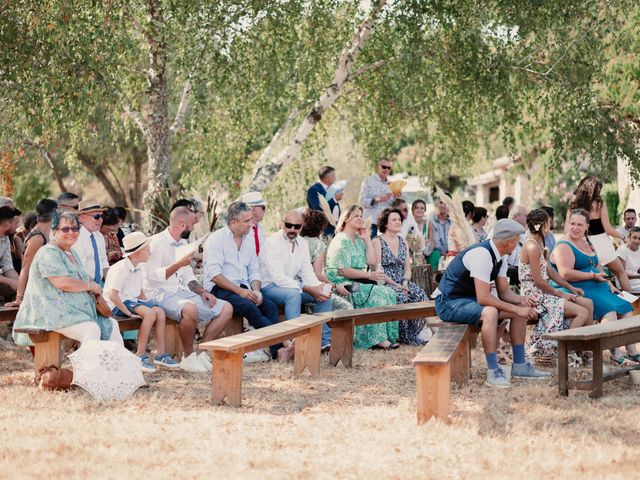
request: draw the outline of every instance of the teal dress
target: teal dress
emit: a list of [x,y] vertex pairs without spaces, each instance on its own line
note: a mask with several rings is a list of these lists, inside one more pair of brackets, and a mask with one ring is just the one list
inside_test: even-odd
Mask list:
[[[351,268],[364,271],[366,267],[366,246],[363,240],[357,237],[355,243],[345,233],[340,232],[332,240],[327,251],[325,266],[326,275],[331,282],[338,285],[343,284],[358,284],[360,288],[350,296],[354,309],[362,308],[388,306],[397,304],[396,295],[393,289],[382,285],[368,284],[356,282],[339,274],[338,268]],[[372,325],[356,326],[354,344],[356,348],[367,349],[387,340],[393,343],[398,339],[398,322],[388,322]]]
[[[611,292],[607,282],[600,282],[593,280],[585,280],[587,281],[569,282],[571,285],[584,291],[585,297],[592,300],[594,307],[594,318],[598,319],[609,312],[614,311],[619,315],[630,313],[633,309],[632,305]],[[587,255],[575,247],[572,243],[565,240],[557,241],[556,247],[561,244],[566,244],[572,249],[575,259],[574,269],[587,273],[591,272],[598,273],[597,265],[598,261],[597,255]],[[553,285],[557,288],[568,293],[566,289]],[[551,263],[553,267],[557,270],[555,263]]]
[[[63,251],[54,245],[49,244],[40,248],[36,254],[29,271],[29,279],[22,302],[14,323],[14,328],[35,328],[50,331],[58,330],[76,324],[89,321],[96,322],[100,328],[102,341],[110,338],[112,326],[111,321],[97,314],[95,302],[88,292],[65,292],[55,287],[47,278],[56,276],[78,278],[86,282],[89,278],[76,252],[72,250],[76,263],[72,262]],[[27,334],[18,334],[14,331],[13,336],[17,345],[31,345]]]

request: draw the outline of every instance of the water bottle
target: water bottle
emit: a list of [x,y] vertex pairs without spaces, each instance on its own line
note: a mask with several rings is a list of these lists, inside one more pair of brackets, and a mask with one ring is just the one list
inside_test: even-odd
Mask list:
[[439,261],[438,270],[440,271],[444,271],[445,269],[445,260],[444,256],[442,256]]
[[[381,263],[380,263],[376,265],[376,272],[383,272],[383,268]],[[378,285],[384,285],[384,279],[378,279],[377,282]]]

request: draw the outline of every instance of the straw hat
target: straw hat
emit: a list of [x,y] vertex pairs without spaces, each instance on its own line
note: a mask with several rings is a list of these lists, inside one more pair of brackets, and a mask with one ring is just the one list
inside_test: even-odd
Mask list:
[[85,214],[97,212],[103,212],[107,209],[102,207],[97,201],[89,199],[79,201],[78,210],[78,214]]
[[261,192],[250,192],[245,194],[241,198],[241,202],[245,203],[251,207],[260,206],[265,206],[268,204],[264,200],[262,196]]
[[127,235],[123,239],[124,253],[124,257],[127,257],[136,252],[140,250],[149,244],[150,240],[144,233],[139,231],[135,231]]

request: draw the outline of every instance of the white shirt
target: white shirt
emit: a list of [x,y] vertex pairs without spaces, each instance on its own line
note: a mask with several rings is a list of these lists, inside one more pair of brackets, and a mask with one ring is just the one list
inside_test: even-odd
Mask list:
[[[260,223],[256,224],[258,232],[258,238],[260,249],[260,254],[266,242],[267,237],[266,236],[266,232]],[[255,244],[255,239],[254,226],[252,226],[251,229],[247,235],[249,238],[254,254],[256,253]]]
[[617,252],[617,256],[624,260],[625,264],[625,269],[627,273],[636,275],[639,273],[640,265],[640,248],[635,252],[629,249],[627,245],[623,245],[618,248]]
[[261,280],[259,262],[255,252],[255,247],[253,239],[253,230],[243,237],[239,250],[233,238],[233,234],[227,225],[211,234],[204,244],[204,252],[203,271],[204,275],[203,286],[209,292],[214,286],[212,279],[221,274],[229,281],[237,285],[245,285],[250,288],[253,280]]
[[625,227],[627,226],[623,225],[619,227],[616,230],[623,235],[623,236],[625,239],[628,235],[630,230]]
[[78,238],[72,248],[79,256],[91,280],[93,280],[95,275],[95,269],[94,252],[91,239],[91,235],[93,235],[95,239],[99,257],[99,269],[101,278],[104,269],[109,267],[106,251],[106,246],[104,238],[101,232],[97,231],[92,233],[87,230],[84,226],[81,226]]
[[[462,261],[464,265],[469,271],[472,278],[476,278],[487,283],[491,283],[490,276],[493,267],[493,263],[491,255],[487,249],[482,247],[477,247],[464,254]],[[498,274],[499,277],[507,277],[508,262],[507,264],[508,255],[504,255],[502,258],[502,264]],[[498,250],[492,240],[490,240],[490,244],[494,253],[496,260],[500,262],[500,255]]]
[[415,220],[410,214],[407,219],[403,220],[401,226],[400,235],[406,240],[407,235],[413,227],[413,233],[417,235],[421,233]]
[[112,309],[117,306],[110,300],[109,296],[112,290],[116,290],[121,301],[128,301],[137,300],[140,296],[142,292],[144,272],[146,265],[144,263],[134,266],[128,257],[125,258],[116,263],[110,268],[106,277],[104,288],[104,297],[109,306]]
[[165,230],[151,237],[150,248],[150,257],[146,267],[144,278],[143,286],[146,298],[151,299],[160,293],[160,289],[167,291],[188,290],[188,283],[196,278],[190,265],[184,266],[180,268],[172,275],[166,279],[166,273],[167,267],[176,262],[175,253],[176,247],[189,244],[184,238],[177,241],[171,236],[167,228]]
[[[298,236],[293,244],[286,238],[282,230],[268,238],[259,257],[263,287],[272,284],[282,288],[290,288],[302,291],[302,286],[316,286],[321,283],[316,276],[311,263],[309,249],[306,240]],[[293,252],[292,245],[296,245]]]
[[526,237],[524,233],[522,233],[519,241],[512,253],[508,257],[508,264],[515,267],[519,267],[520,257],[520,253],[522,249]]

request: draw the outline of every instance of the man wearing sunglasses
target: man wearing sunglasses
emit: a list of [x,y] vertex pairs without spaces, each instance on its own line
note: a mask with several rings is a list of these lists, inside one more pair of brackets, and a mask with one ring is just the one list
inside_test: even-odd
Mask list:
[[80,233],[76,242],[73,247],[80,257],[86,270],[90,277],[95,283],[100,284],[102,280],[105,276],[109,266],[106,250],[105,240],[103,236],[100,232],[105,208],[101,207],[99,203],[94,200],[88,199],[80,202],[78,206],[79,219],[81,226]]
[[360,206],[364,208],[364,220],[371,219],[371,234],[372,238],[377,236],[377,227],[376,223],[379,215],[384,209],[390,207],[394,195],[391,191],[388,185],[388,177],[392,172],[392,162],[387,158],[383,158],[378,162],[376,174],[365,178],[361,186],[359,201]]
[[[271,236],[267,239],[262,253],[259,258],[260,262],[260,269],[263,285],[262,291],[265,297],[277,305],[282,305],[285,309],[285,320],[300,317],[302,305],[312,305],[315,313],[324,313],[332,310],[331,291],[332,285],[321,283],[316,276],[311,262],[309,250],[306,240],[299,236],[303,220],[302,215],[296,210],[285,213],[281,231]],[[323,324],[322,347],[327,348],[330,343],[331,329]]]

